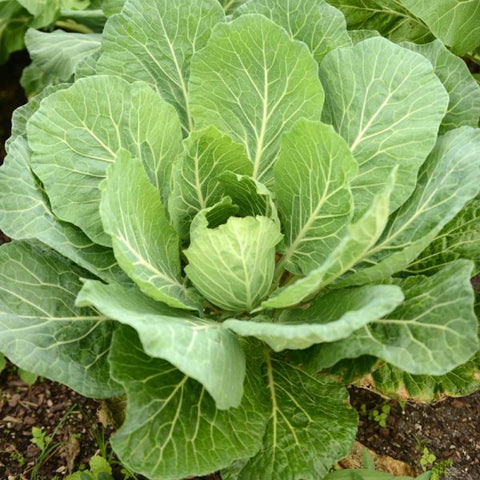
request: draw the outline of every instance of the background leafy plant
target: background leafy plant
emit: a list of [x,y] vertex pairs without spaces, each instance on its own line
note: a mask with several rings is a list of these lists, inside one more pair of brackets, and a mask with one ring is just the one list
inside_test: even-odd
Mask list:
[[[333,5],[319,0],[291,2],[256,0],[246,2],[131,0],[103,4],[110,17],[101,36],[29,30],[26,41],[34,62],[23,78],[39,94],[15,113],[7,158],[0,176],[0,228],[16,241],[0,249],[0,350],[19,366],[64,383],[87,396],[106,398],[127,394],[126,420],[111,442],[124,464],[151,478],[181,478],[222,469],[223,478],[323,478],[335,462],[347,454],[355,437],[356,418],[343,385],[372,372],[377,389],[392,394],[416,380],[417,390],[408,387],[409,395],[431,399],[443,391],[460,394],[476,387],[478,328],[470,277],[479,270],[475,244],[478,234],[477,215],[480,90],[462,61],[443,45],[475,58],[476,41],[443,30],[417,2],[397,2],[371,20],[369,2]],[[463,15],[465,5],[455,3],[444,15]]]

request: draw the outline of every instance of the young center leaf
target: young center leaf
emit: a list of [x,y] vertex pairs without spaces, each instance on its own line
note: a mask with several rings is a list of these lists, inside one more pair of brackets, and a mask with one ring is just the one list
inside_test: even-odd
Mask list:
[[112,166],[107,170],[107,177],[101,187],[103,191],[100,207],[100,212],[105,230],[111,237],[115,255],[122,268],[139,286],[143,292],[151,297],[172,307],[188,309],[199,309],[201,301],[198,295],[191,289],[187,287],[181,277],[181,268],[179,254],[179,237],[168,221],[157,190],[150,182],[140,161],[131,157],[127,152],[121,151]]
[[288,129],[298,118],[318,119],[322,109],[324,94],[318,78],[318,66],[304,45],[291,39],[284,29],[261,15],[242,15],[231,23],[217,24],[205,48],[192,59],[190,82],[190,104],[192,115],[197,126],[215,125],[218,129],[231,135],[233,139],[244,144],[249,158],[253,165],[253,178],[269,185],[272,181],[272,168],[277,157],[281,133]]
[[395,188],[391,198],[390,211],[396,210],[412,193],[416,184],[416,175],[420,167],[435,144],[439,126],[447,110],[449,98],[442,84],[434,73],[431,63],[422,56],[396,45],[381,37],[375,37],[363,41],[350,48],[338,49],[327,54],[320,66],[320,77],[325,90],[326,100],[322,121],[332,125],[346,141],[359,164],[359,174],[352,183],[356,213],[368,207],[374,194],[382,188],[385,179],[394,166],[399,167]]

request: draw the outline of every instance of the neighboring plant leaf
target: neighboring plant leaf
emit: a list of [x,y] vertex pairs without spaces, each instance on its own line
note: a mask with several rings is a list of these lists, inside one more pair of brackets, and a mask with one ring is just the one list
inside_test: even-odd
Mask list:
[[416,480],[431,480],[431,472],[426,472],[417,477],[395,476],[388,473],[381,472],[364,469],[349,469],[347,470],[341,470],[333,472],[327,475],[323,480]]
[[193,284],[210,302],[228,311],[234,311],[243,312],[252,310],[268,292],[273,278],[275,263],[275,247],[282,238],[279,225],[269,218],[257,216],[240,218],[232,217],[224,224],[215,229],[201,228],[193,237],[189,248],[184,252],[189,262],[185,269],[186,274]]
[[384,36],[395,42],[407,40],[418,43],[423,43],[433,40],[433,35],[424,23],[405,8],[402,0],[328,0],[328,2],[341,10],[346,18],[349,29],[354,30],[360,29],[375,30],[379,32]]
[[316,292],[322,287],[330,283],[344,273],[365,256],[381,235],[387,223],[389,208],[389,200],[393,187],[396,170],[393,171],[387,181],[383,191],[375,196],[370,207],[356,223],[349,225],[346,233],[338,245],[322,265],[312,271],[306,276],[287,286],[275,290],[269,298],[262,303],[262,308],[283,308],[295,305],[299,303]]
[[114,252],[118,262],[123,269],[138,285],[145,294],[172,307],[196,310],[202,303],[197,294],[187,287],[181,277],[181,269],[179,253],[179,237],[168,221],[157,190],[150,182],[140,161],[131,157],[126,151],[120,151],[115,163],[107,171],[107,178],[101,186],[102,193],[100,212],[105,232],[111,236]]
[[421,19],[427,25],[434,35],[453,50],[456,54],[461,55],[474,50],[480,46],[480,5],[478,2],[469,0],[440,0],[433,2],[426,0],[401,0],[401,2],[411,13]]
[[50,250],[37,248],[23,242],[10,242],[0,247],[0,300],[2,307],[0,314],[0,351],[19,367],[58,382],[63,383],[85,396],[104,398],[120,395],[123,389],[111,379],[107,360],[114,324],[90,308],[75,308],[74,301],[81,284],[72,264]]
[[173,309],[150,299],[134,288],[125,288],[115,284],[107,285],[93,281],[87,281],[78,295],[77,305],[84,306],[91,305],[110,318],[132,327],[137,331],[144,350],[150,357],[165,359],[190,377],[202,383],[215,400],[219,410],[239,406],[242,397],[245,372],[245,356],[235,336],[221,327],[220,323],[195,317],[187,312]]
[[388,285],[360,287],[356,289],[333,291],[315,299],[310,306],[283,311],[277,321],[267,317],[260,317],[255,321],[229,319],[223,322],[223,326],[242,336],[254,336],[268,344],[275,351],[280,351],[286,349],[305,349],[317,343],[330,342],[347,337],[354,331],[372,321],[380,319],[389,313],[402,303],[404,297],[400,287]]
[[7,365],[7,361],[5,357],[1,352],[0,354],[0,373],[2,373],[5,369]]
[[146,356],[133,330],[125,327],[116,333],[110,360],[113,376],[124,385],[128,398],[128,403],[125,423],[112,438],[112,446],[123,464],[150,478],[175,479],[206,474],[227,466],[237,458],[250,457],[259,450],[267,421],[266,403],[268,398],[261,380],[259,369],[251,356],[245,382],[245,392],[240,407],[222,411],[217,410],[214,401],[200,384],[182,373],[166,361]]
[[130,83],[113,76],[92,76],[77,80],[69,89],[54,93],[43,100],[37,112],[32,117],[27,126],[29,145],[32,150],[32,168],[46,187],[55,214],[61,219],[75,224],[97,243],[109,245],[110,240],[103,230],[98,209],[100,194],[98,186],[105,174],[107,166],[114,162],[119,148],[126,148],[134,157],[141,158],[141,145],[146,142],[156,154],[150,165],[146,165],[151,181],[161,190],[166,189],[172,163],[181,150],[181,133],[178,118],[173,108],[162,100],[149,86],[142,82]]
[[404,47],[421,54],[427,58],[433,65],[435,73],[442,82],[450,97],[450,101],[447,113],[444,118],[440,127],[440,134],[444,133],[449,130],[463,126],[477,127],[479,123],[480,111],[480,86],[476,83],[463,60],[450,52],[443,45],[440,41],[436,40],[426,45],[421,45],[405,42],[400,45]]
[[445,374],[440,376],[418,375],[412,375],[386,363],[381,366],[372,373],[371,377],[373,381],[373,388],[381,394],[404,401],[412,400],[420,402],[431,402],[443,399],[446,396],[464,396],[472,394],[480,388],[480,353],[478,353],[466,363]]
[[274,171],[276,199],[280,217],[285,233],[285,245],[280,265],[295,274],[306,274],[322,265],[339,244],[353,215],[353,206],[349,184],[358,173],[358,166],[346,143],[331,127],[320,122],[312,122],[301,119],[290,130],[282,136],[280,152]]
[[193,123],[189,108],[189,100],[188,83],[191,57],[204,46],[215,24],[224,20],[224,13],[217,0],[133,0],[128,0],[119,15],[112,17],[107,21],[102,38],[102,47],[103,53],[98,63],[97,72],[120,75],[130,81],[143,80],[150,83],[169,102],[175,106],[181,117],[183,128],[187,131],[192,130]]
[[16,0],[0,2],[0,64],[6,63],[11,53],[20,50],[24,48],[24,35],[28,27],[32,17]]
[[195,216],[199,211],[214,205],[228,194],[220,180],[221,175],[226,172],[234,174],[251,174],[252,166],[247,157],[243,145],[234,143],[229,136],[223,134],[213,127],[203,130],[192,132],[184,143],[185,153],[176,165],[173,174],[173,185],[168,206],[171,219],[182,239],[188,239],[189,235],[190,224]]
[[88,56],[100,49],[101,41],[101,36],[97,34],[89,34],[69,33],[59,30],[48,33],[35,30],[30,28],[25,35],[25,41],[32,63],[23,73],[21,82],[28,94],[38,93],[38,88],[37,90],[30,88],[26,81],[29,69],[34,68],[36,74],[42,74],[42,86],[70,81],[79,63]]
[[105,14],[105,15],[110,16],[121,12],[122,9],[124,4],[125,4],[125,0],[103,0],[102,5],[102,9]]
[[252,480],[258,478],[258,472],[262,472],[262,480],[289,480],[293,479],[316,480],[322,478],[330,469],[333,463],[346,456],[349,452],[355,439],[357,424],[357,415],[348,403],[348,395],[345,388],[326,377],[315,377],[287,363],[267,356],[266,371],[264,375],[270,395],[270,415],[261,451],[244,465],[235,478],[239,480]]
[[20,4],[34,17],[30,25],[35,28],[42,28],[53,23],[58,15],[60,6],[60,0],[15,0]]
[[374,37],[361,42],[350,48],[338,49],[329,53],[320,64],[320,75],[327,99],[323,114],[323,121],[332,125],[346,141],[359,164],[359,174],[351,184],[357,214],[369,206],[374,194],[381,189],[388,174],[395,165],[399,167],[395,189],[391,197],[390,212],[395,211],[412,193],[416,184],[416,174],[435,144],[439,126],[447,110],[449,98],[443,86],[432,70],[432,65],[428,60],[381,37]]
[[18,135],[8,146],[8,154],[0,171],[0,229],[11,238],[19,240],[37,239],[92,273],[98,277],[108,282],[114,280],[123,282],[126,278],[123,272],[119,267],[114,257],[111,249],[95,244],[80,230],[71,224],[58,220],[52,212],[46,194],[30,169],[29,162],[30,154],[26,140]]
[[18,373],[20,380],[29,386],[31,386],[37,381],[38,375],[36,374],[23,369],[19,368]]
[[380,281],[403,269],[420,254],[450,220],[462,209],[465,204],[480,192],[480,172],[478,151],[480,147],[480,129],[462,127],[451,131],[438,138],[437,144],[422,168],[415,191],[406,203],[390,218],[389,223],[377,244],[371,251],[366,262],[358,266],[357,272],[339,283],[341,285],[359,285],[364,283]]
[[307,44],[315,59],[319,63],[328,52],[335,49],[351,46],[351,41],[347,31],[345,19],[341,12],[327,3],[323,0],[293,0],[286,2],[282,0],[250,0],[236,10],[235,15],[253,13],[262,14],[287,30],[292,37]]
[[190,85],[190,103],[192,115],[197,126],[215,125],[220,130],[231,135],[233,139],[244,144],[249,158],[253,164],[253,178],[269,186],[272,181],[272,168],[277,157],[281,133],[290,127],[300,118],[318,119],[322,109],[324,94],[318,78],[318,67],[305,46],[291,39],[284,29],[260,15],[243,15],[230,23],[217,25],[205,48],[196,54],[192,62]]
[[375,321],[356,331],[349,337],[341,341],[314,346],[310,357],[309,366],[314,372],[332,365],[344,358],[354,358],[364,354],[376,356],[412,374],[442,375],[465,362],[478,350],[477,328],[478,324],[473,308],[474,296],[470,282],[472,262],[465,260],[459,260],[448,265],[432,277],[414,276],[396,282],[404,292],[406,299],[404,303],[383,319]]
[[433,273],[439,269],[444,265],[459,258],[467,258],[474,261],[475,265],[474,274],[480,273],[480,196],[478,196],[465,205],[465,206],[443,229],[440,233],[415,262],[409,265],[406,271],[416,273],[424,273],[428,274]]

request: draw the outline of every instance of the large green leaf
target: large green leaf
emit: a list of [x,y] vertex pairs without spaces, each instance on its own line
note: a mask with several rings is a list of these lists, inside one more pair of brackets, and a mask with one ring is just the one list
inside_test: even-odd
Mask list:
[[254,336],[265,342],[275,351],[280,351],[286,349],[304,349],[318,343],[335,341],[346,337],[356,330],[372,321],[380,319],[401,304],[404,298],[400,287],[389,285],[379,285],[334,291],[318,297],[306,308],[300,308],[283,311],[276,322],[267,316],[255,318],[251,321],[231,319],[224,321],[223,326],[242,336]]
[[287,286],[275,290],[269,298],[262,303],[262,308],[283,308],[295,305],[315,293],[322,287],[328,284],[347,271],[367,254],[370,249],[377,241],[387,224],[389,207],[389,200],[393,187],[395,172],[394,170],[387,180],[383,191],[375,196],[370,207],[356,223],[349,225],[347,231],[337,247],[333,250],[324,263],[304,277]]
[[357,422],[357,415],[348,403],[348,395],[346,389],[326,376],[314,377],[288,363],[272,358],[267,354],[266,370],[264,376],[270,395],[270,415],[261,451],[244,465],[233,478],[240,480],[257,480],[261,471],[261,480],[289,480],[293,479],[318,480],[328,472],[334,463],[347,455],[352,447],[355,438]]
[[323,264],[339,243],[353,214],[353,206],[349,184],[358,172],[358,166],[346,143],[329,125],[301,119],[295,124],[290,131],[282,136],[280,154],[274,169],[276,199],[280,217],[285,234],[285,245],[281,265],[296,274],[305,274]]
[[474,274],[480,273],[480,197],[477,197],[472,200],[447,224],[436,238],[413,264],[410,264],[406,270],[410,272],[421,273],[433,273],[447,263],[460,258],[467,258],[473,260],[475,264]]
[[0,246],[0,351],[21,368],[67,385],[85,396],[103,398],[122,394],[122,388],[110,378],[107,356],[109,352],[114,324],[90,308],[76,308],[74,304],[77,293],[81,287],[81,283],[70,262],[51,251],[22,242],[12,242]]
[[29,144],[33,152],[32,159],[33,169],[45,186],[52,204],[52,209],[57,216],[80,227],[87,235],[98,243],[109,245],[110,239],[103,231],[98,210],[100,195],[98,185],[104,177],[107,166],[115,161],[117,151],[121,148],[127,149],[133,156],[141,158],[142,145],[146,142],[155,153],[155,157],[148,156],[147,170],[151,179],[159,189],[165,189],[168,182],[171,165],[181,149],[181,129],[175,110],[161,99],[159,95],[143,82],[130,83],[113,76],[92,76],[77,80],[70,88],[54,93],[43,100],[38,110],[30,120],[27,127]]
[[138,334],[144,350],[149,356],[166,360],[190,377],[202,383],[215,400],[218,408],[224,409],[239,406],[242,397],[245,372],[245,358],[238,342],[233,334],[222,328],[220,323],[210,320],[203,320],[183,311],[175,310],[163,304],[153,301],[134,288],[124,288],[117,284],[105,285],[96,281],[87,281],[78,295],[77,304],[83,306],[92,305],[104,315],[134,328]]
[[404,47],[421,54],[427,58],[433,65],[435,73],[442,82],[450,97],[450,101],[447,113],[444,118],[440,127],[440,133],[444,133],[449,130],[463,126],[477,127],[479,123],[480,111],[480,87],[475,81],[470,73],[466,64],[462,59],[449,52],[440,41],[437,40],[425,45],[421,45],[405,42],[401,44]]
[[396,185],[391,200],[390,211],[394,211],[408,198],[415,188],[418,170],[435,144],[440,124],[447,110],[449,97],[440,81],[433,72],[432,64],[420,55],[392,43],[382,37],[374,37],[363,41],[350,48],[338,49],[327,54],[320,66],[320,76],[325,90],[326,100],[323,118],[326,123],[332,124],[339,134],[344,137],[359,164],[360,172],[353,182],[352,187],[357,213],[369,205],[373,195],[381,189],[390,170],[395,166],[399,167]]
[[375,30],[379,32],[384,36],[396,42],[407,40],[415,42],[422,43],[433,39],[433,36],[424,22],[412,14],[405,6],[401,0],[328,0],[328,2],[340,9],[345,15],[349,29],[354,30],[360,29]]
[[402,289],[406,298],[405,302],[385,318],[372,322],[356,331],[349,337],[341,341],[314,346],[309,361],[310,368],[317,370],[330,366],[344,358],[353,358],[363,355],[375,355],[412,374],[442,375],[465,362],[478,350],[477,328],[478,324],[473,308],[474,296],[470,281],[473,263],[466,260],[459,260],[448,265],[432,277],[413,276],[397,282]]
[[145,356],[134,330],[125,328],[116,332],[110,360],[113,377],[123,384],[128,396],[128,403],[125,423],[112,438],[112,446],[121,461],[135,471],[155,479],[176,480],[195,475],[205,475],[227,466],[237,458],[250,457],[259,450],[267,419],[265,392],[258,367],[250,363],[245,382],[245,392],[240,406],[226,411],[217,411],[214,401],[200,384],[182,373],[166,361]]
[[410,198],[391,218],[377,245],[372,249],[366,262],[358,266],[358,271],[341,282],[340,285],[355,285],[382,280],[403,269],[419,255],[441,230],[462,208],[468,201],[476,196],[480,190],[480,158],[478,154],[480,146],[480,129],[463,127],[450,131],[439,138],[437,144],[424,165],[419,176],[416,189]]
[[256,13],[264,15],[285,28],[292,37],[305,43],[309,48],[318,64],[328,52],[336,48],[343,48],[351,45],[351,41],[347,32],[345,18],[341,12],[327,3],[323,0],[291,0],[287,2],[283,0],[249,0],[234,13],[241,14]]
[[224,19],[224,13],[217,0],[127,0],[120,14],[112,17],[107,21],[102,38],[103,53],[97,65],[97,72],[120,75],[131,81],[142,80],[148,82],[161,93],[164,98],[176,107],[181,117],[184,130],[190,130],[194,127],[189,108],[189,100],[188,83],[191,57],[204,46],[214,25]]
[[123,151],[118,156],[115,163],[107,171],[107,177],[101,188],[103,192],[100,207],[100,213],[105,230],[111,237],[115,255],[122,268],[139,286],[144,293],[157,300],[176,308],[199,309],[200,300],[193,290],[186,287],[181,277],[181,269],[179,251],[179,237],[168,221],[157,190],[150,182],[140,160],[131,158],[128,153]]
[[202,227],[192,237],[192,242],[185,254],[190,263],[184,268],[187,275],[194,285],[210,302],[228,311],[251,311],[268,292],[273,278],[275,264],[275,247],[280,241],[282,237],[279,225],[269,218],[259,216],[241,218],[231,217],[226,223],[214,229]]
[[33,68],[35,75],[42,75],[42,87],[51,84],[56,84],[68,81],[72,78],[79,63],[84,59],[100,49],[101,39],[100,34],[91,34],[69,33],[59,30],[48,33],[29,28],[25,36],[25,42],[33,63],[22,72],[22,84],[28,93],[38,93],[39,89],[31,87],[37,85],[39,81],[29,82],[29,74]]
[[188,238],[190,223],[199,211],[214,205],[228,194],[220,180],[221,175],[226,172],[233,174],[251,174],[252,166],[247,157],[243,145],[233,142],[229,136],[221,133],[214,126],[203,130],[192,132],[184,143],[185,153],[176,165],[173,175],[173,185],[168,205],[170,216],[182,239]]
[[318,78],[318,66],[305,46],[291,39],[284,29],[261,15],[254,14],[241,16],[228,24],[218,24],[213,31],[206,47],[195,55],[192,61],[190,84],[190,103],[192,115],[198,126],[214,125],[245,145],[248,156],[253,164],[253,178],[269,185],[272,179],[272,168],[278,154],[280,135],[300,118],[318,119],[322,109],[324,94]]
[[461,55],[474,50],[480,46],[480,3],[475,0],[438,0],[434,2],[427,0],[401,0],[401,3],[412,13],[423,21],[428,26],[435,36],[452,49],[456,54]]
[[122,280],[124,276],[115,259],[111,249],[95,244],[77,228],[70,224],[57,219],[51,211],[48,199],[37,180],[31,171],[29,164],[30,153],[25,138],[17,137],[8,147],[9,152],[0,171],[0,227],[3,232],[10,237],[18,240],[37,239],[97,276],[106,281]]

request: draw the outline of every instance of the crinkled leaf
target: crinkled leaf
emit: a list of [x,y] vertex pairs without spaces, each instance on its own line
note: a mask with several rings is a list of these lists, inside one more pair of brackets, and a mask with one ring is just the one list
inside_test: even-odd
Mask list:
[[357,272],[341,281],[341,285],[355,285],[382,280],[403,269],[419,255],[441,230],[463,207],[468,201],[476,196],[480,190],[480,158],[478,154],[480,146],[480,129],[462,127],[450,131],[439,138],[437,143],[423,167],[419,176],[416,189],[408,201],[390,218],[389,223],[378,243],[371,251],[368,259],[357,267]]
[[404,297],[399,287],[390,285],[380,285],[362,287],[354,289],[334,291],[318,297],[306,308],[300,308],[283,311],[278,320],[274,321],[268,317],[260,317],[251,321],[230,319],[223,322],[224,327],[229,328],[239,335],[244,336],[254,336],[265,342],[275,351],[280,351],[286,349],[304,349],[318,343],[335,341],[346,337],[356,330],[372,321],[377,320],[389,313],[403,301]]
[[325,122],[333,125],[339,134],[344,137],[359,164],[359,174],[351,184],[357,213],[369,205],[373,195],[383,187],[384,180],[395,165],[399,167],[395,189],[391,197],[390,212],[396,210],[411,194],[415,188],[417,172],[435,144],[439,126],[447,110],[449,97],[440,81],[433,72],[432,64],[420,55],[392,43],[382,37],[374,37],[361,42],[350,48],[338,49],[329,53],[320,64],[320,76],[325,90],[326,100],[323,116]]
[[389,177],[383,191],[375,196],[370,207],[356,223],[349,225],[347,232],[338,245],[321,266],[313,270],[306,276],[296,281],[292,284],[275,290],[269,298],[262,303],[262,308],[283,308],[295,305],[316,292],[322,287],[330,283],[348,270],[366,255],[369,250],[377,241],[387,224],[389,208],[389,200],[393,187],[395,172],[394,170]]
[[405,6],[402,0],[328,0],[329,3],[340,9],[346,18],[349,29],[353,30],[360,29],[375,30],[380,32],[384,36],[395,42],[406,40],[419,43],[423,43],[432,40],[433,36],[424,22],[411,13]]
[[318,64],[328,52],[336,48],[343,48],[351,45],[351,41],[347,31],[345,19],[341,12],[327,3],[323,0],[291,0],[287,2],[283,0],[250,0],[238,9],[235,14],[259,13],[265,16],[286,29],[292,37],[305,43],[309,48]]
[[279,158],[274,168],[276,200],[285,235],[285,244],[282,261],[282,266],[296,274],[306,274],[324,263],[334,249],[340,243],[353,214],[353,206],[349,184],[358,172],[358,166],[346,143],[331,127],[320,122],[312,122],[301,119],[297,122],[290,131],[282,136]]
[[356,331],[349,337],[341,341],[312,347],[310,366],[314,371],[329,366],[344,358],[353,358],[363,355],[375,355],[412,374],[442,375],[465,362],[478,350],[477,328],[478,324],[473,308],[474,296],[470,282],[472,263],[466,260],[459,260],[448,265],[432,277],[413,276],[397,282],[404,292],[406,299],[404,303],[383,319],[372,322]]
[[228,311],[251,311],[268,292],[273,278],[275,264],[275,247],[282,238],[278,224],[268,218],[259,216],[241,218],[231,217],[226,223],[214,229],[202,228],[192,236],[192,242],[185,253],[189,263],[185,268],[185,272],[194,285],[210,302]]
[[78,308],[74,306],[75,298],[82,285],[70,262],[50,250],[37,248],[25,242],[12,242],[0,246],[0,351],[21,368],[64,384],[86,396],[101,398],[122,394],[122,388],[110,378],[107,356],[110,350],[114,324],[90,308]]
[[235,336],[223,328],[220,323],[210,320],[199,319],[183,311],[176,310],[150,299],[134,288],[125,288],[115,284],[107,285],[94,281],[87,281],[78,296],[77,305],[85,306],[92,305],[104,315],[134,328],[138,334],[144,350],[149,356],[166,360],[190,377],[202,383],[215,400],[218,408],[225,409],[239,406],[242,397],[245,372],[245,360],[243,352]]
[[270,416],[261,451],[247,462],[235,478],[239,480],[256,480],[260,471],[262,480],[289,480],[293,479],[316,480],[323,477],[330,469],[334,463],[348,454],[354,442],[357,425],[357,415],[348,403],[348,395],[346,389],[326,376],[320,377],[311,376],[302,370],[280,360],[268,358],[264,376],[270,395]]
[[51,84],[56,84],[69,81],[73,75],[79,63],[87,57],[100,49],[101,41],[101,36],[97,34],[90,34],[68,33],[61,30],[57,30],[49,33],[43,32],[33,29],[29,29],[25,36],[25,41],[32,63],[22,74],[22,85],[26,88],[28,93],[38,93],[38,88],[30,88],[27,82],[29,69],[34,68],[37,75],[41,73],[42,77],[41,85],[44,86]]
[[0,171],[0,227],[3,232],[10,237],[18,240],[37,239],[105,281],[110,281],[114,280],[123,281],[124,276],[113,255],[111,249],[93,243],[82,231],[70,224],[57,219],[52,212],[47,198],[41,186],[30,169],[29,162],[30,153],[25,138],[17,137],[8,147],[9,152]]
[[473,393],[479,389],[480,385],[480,353],[477,353],[473,359],[442,376],[420,375],[412,375],[397,368],[389,364],[384,364],[374,371],[371,376],[373,383],[372,387],[383,395],[399,399],[403,401],[412,400],[423,402],[431,402],[436,400],[440,400],[446,396],[465,396]]
[[243,145],[233,142],[229,136],[221,133],[214,126],[206,129],[191,133],[184,143],[185,153],[176,165],[173,174],[173,185],[168,207],[171,219],[182,239],[188,238],[190,223],[199,211],[214,205],[229,193],[220,181],[221,175],[226,172],[234,174],[251,174],[252,166],[247,157]]
[[447,263],[460,258],[467,258],[473,260],[475,264],[474,274],[480,273],[480,197],[477,197],[468,203],[454,219],[449,222],[435,239],[414,263],[409,265],[406,270],[410,272],[421,273],[433,273]]
[[405,42],[401,44],[404,47],[421,54],[427,58],[433,65],[435,73],[442,82],[448,93],[450,98],[448,109],[440,127],[440,133],[444,133],[449,130],[463,126],[477,127],[479,123],[480,111],[480,86],[476,83],[463,60],[450,52],[443,45],[440,41],[437,40],[425,45],[421,45]]
[[464,54],[477,48],[480,46],[480,3],[474,0],[438,0],[434,2],[427,0],[401,0],[401,2],[412,14],[419,18],[427,25],[434,35],[453,50],[458,55]]
[[181,150],[181,129],[175,110],[161,99],[149,86],[142,82],[130,83],[113,76],[93,76],[77,80],[69,89],[54,93],[43,100],[37,112],[32,117],[27,126],[29,145],[33,152],[32,159],[33,169],[45,186],[52,204],[52,209],[57,216],[80,227],[87,235],[98,243],[109,245],[110,239],[103,231],[98,210],[100,195],[98,185],[104,177],[107,166],[115,161],[117,150],[125,148],[135,157],[141,158],[142,144],[147,143],[155,154],[153,158],[149,155],[146,168],[151,180],[161,191],[167,188],[172,163]]
[[120,14],[108,19],[102,38],[103,53],[97,65],[97,72],[120,75],[130,81],[143,80],[149,83],[160,92],[163,98],[175,106],[180,115],[184,129],[188,131],[194,127],[189,109],[189,100],[188,83],[191,57],[205,45],[214,25],[224,20],[224,13],[217,0],[174,0],[127,0]]
[[123,384],[128,396],[128,403],[125,423],[112,438],[112,446],[123,464],[148,477],[174,480],[194,475],[204,475],[225,467],[238,458],[253,456],[259,449],[267,420],[265,407],[266,397],[258,368],[250,362],[245,382],[245,392],[240,406],[226,411],[217,411],[214,401],[200,384],[182,373],[166,361],[146,356],[133,330],[125,328],[116,332],[110,361],[113,377]]
[[114,252],[121,267],[139,286],[143,292],[154,299],[176,308],[193,309],[199,308],[200,300],[195,292],[186,287],[181,277],[181,269],[179,251],[179,236],[169,223],[159,197],[159,192],[150,182],[140,161],[131,157],[127,152],[121,151],[115,162],[107,171],[107,178],[101,186],[102,193],[100,212],[105,231],[111,236]]
[[190,103],[192,115],[197,126],[214,125],[245,145],[248,156],[253,164],[253,178],[269,185],[272,179],[272,168],[278,154],[280,135],[300,118],[318,119],[322,109],[324,94],[318,78],[318,66],[305,46],[291,39],[284,29],[262,16],[256,15],[243,15],[228,24],[217,24],[206,47],[196,54],[192,61],[190,84]]

